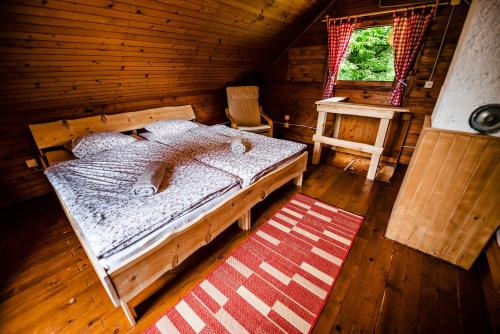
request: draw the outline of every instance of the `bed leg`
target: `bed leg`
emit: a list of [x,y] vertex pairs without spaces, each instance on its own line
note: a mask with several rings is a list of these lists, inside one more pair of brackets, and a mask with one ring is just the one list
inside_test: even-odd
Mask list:
[[299,187],[301,187],[303,182],[303,173],[302,173],[294,179],[294,184]]
[[238,220],[238,224],[241,229],[247,231],[250,229],[251,225],[251,214],[250,210],[247,210]]
[[132,326],[135,326],[136,324],[136,320],[134,319],[138,316],[137,315],[133,307],[129,306],[129,305],[127,302],[123,301],[121,301],[121,306],[124,312],[127,319]]

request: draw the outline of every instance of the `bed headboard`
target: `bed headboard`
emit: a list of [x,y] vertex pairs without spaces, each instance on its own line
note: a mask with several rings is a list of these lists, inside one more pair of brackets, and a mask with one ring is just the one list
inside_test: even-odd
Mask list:
[[60,120],[48,123],[30,124],[29,127],[39,152],[41,165],[45,168],[53,163],[74,158],[70,152],[62,148],[58,149],[53,149],[64,145],[74,138],[89,133],[104,131],[110,131],[123,132],[141,129],[150,122],[158,120],[172,120],[176,119],[191,120],[195,120],[195,115],[191,105],[164,107],[124,113],[108,115],[100,115],[68,120]]
[[30,124],[29,127],[36,144],[41,153],[44,149],[63,145],[74,138],[89,133],[104,131],[112,131],[123,132],[141,129],[150,122],[157,120],[168,120],[172,119],[195,120],[195,115],[191,105],[186,105],[182,106],[165,107],[108,115],[100,115],[68,120],[60,120],[53,122],[37,124]]

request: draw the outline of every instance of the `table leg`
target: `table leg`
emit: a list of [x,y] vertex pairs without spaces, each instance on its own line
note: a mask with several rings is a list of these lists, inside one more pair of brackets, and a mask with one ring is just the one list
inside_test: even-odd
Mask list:
[[[335,120],[333,134],[333,138],[339,139],[338,138],[340,130],[340,127],[342,115],[340,114],[334,114],[335,116]],[[335,150],[335,146],[332,145],[331,148],[333,150]]]
[[[323,136],[325,130],[327,113],[323,111],[318,111],[318,118],[316,131],[316,135],[321,136]],[[320,142],[315,142],[314,145],[313,155],[312,162],[314,164],[318,164],[320,161],[322,145]]]
[[[383,148],[383,146],[387,132],[388,127],[390,119],[382,118],[380,122],[375,143],[374,146]],[[378,164],[380,159],[381,153],[372,154],[368,171],[367,175],[367,179],[374,180],[376,175]]]

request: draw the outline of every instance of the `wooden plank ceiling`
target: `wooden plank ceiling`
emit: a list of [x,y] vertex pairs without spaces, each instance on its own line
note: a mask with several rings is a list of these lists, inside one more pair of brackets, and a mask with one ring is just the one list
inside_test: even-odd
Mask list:
[[0,6],[1,18],[1,59],[0,69],[3,79],[0,86],[2,96],[1,105],[8,110],[36,110],[76,106],[88,108],[94,105],[113,104],[125,101],[147,99],[153,97],[182,94],[186,92],[221,88],[247,74],[261,70],[293,39],[303,25],[327,1],[285,0],[236,1],[228,0],[181,1],[125,0],[73,0],[69,1],[49,0],[2,1]]
[[0,176],[0,206],[47,192],[50,188],[42,174],[26,167],[24,161],[34,157],[34,147],[27,126],[31,123],[96,114],[138,110],[166,105],[192,104],[199,119],[204,122],[212,123],[224,121],[225,94],[223,90],[230,83],[253,82],[258,72],[266,68],[330,1],[324,0],[260,0],[246,1],[224,0],[70,0],[7,0],[0,3],[0,106],[2,113],[0,120],[0,158],[2,162]]

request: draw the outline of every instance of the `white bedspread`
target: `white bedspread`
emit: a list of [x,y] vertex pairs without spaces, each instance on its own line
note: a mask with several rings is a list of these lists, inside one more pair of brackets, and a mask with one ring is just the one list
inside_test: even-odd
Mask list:
[[[238,180],[232,175],[194,160],[176,150],[158,143],[146,141],[140,141],[132,144],[116,148],[91,157],[63,162],[50,167],[45,172],[49,180],[58,193],[98,258],[108,257],[168,223],[180,215],[224,193],[238,184]],[[152,161],[166,161],[168,169],[158,193],[150,197],[140,198],[133,196],[129,191],[147,164]]]
[[[250,185],[260,177],[274,168],[282,162],[300,153],[307,147],[303,144],[245,132],[219,125],[207,127],[201,127],[173,136],[151,136],[150,138],[188,155],[194,159],[237,176],[241,181],[242,187]],[[249,146],[247,152],[240,154],[231,152],[231,138],[238,135],[242,136],[245,144]]]

